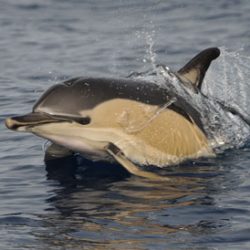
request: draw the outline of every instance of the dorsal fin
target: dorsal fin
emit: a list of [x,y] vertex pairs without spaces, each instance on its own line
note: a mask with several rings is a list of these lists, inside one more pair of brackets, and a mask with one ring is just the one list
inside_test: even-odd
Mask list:
[[202,51],[192,59],[183,67],[177,72],[177,76],[185,83],[190,84],[191,82],[192,87],[197,90],[201,88],[201,85],[207,70],[210,65],[211,61],[217,58],[220,54],[220,50],[217,48],[209,48]]

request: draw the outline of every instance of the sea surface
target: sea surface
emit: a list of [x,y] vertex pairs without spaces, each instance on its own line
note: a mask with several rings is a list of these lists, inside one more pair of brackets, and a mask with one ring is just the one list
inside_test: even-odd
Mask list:
[[[250,100],[250,0],[227,0],[191,1],[109,0],[0,0],[0,246],[0,250],[45,249],[57,250],[66,249],[131,249],[135,250],[186,249],[225,249],[240,250],[250,249],[250,142],[249,138]],[[164,173],[171,180],[164,182],[159,182],[128,175],[118,166],[91,163],[77,157],[72,157],[49,164],[44,164],[44,150],[46,141],[31,134],[19,133],[7,130],[4,124],[5,118],[30,112],[37,98],[48,88],[56,83],[75,76],[112,77],[123,77],[135,72],[153,71],[158,64],[163,64],[175,71],[180,68],[197,53],[208,47],[220,47],[222,53],[219,59],[213,62],[207,73],[201,92],[211,100],[220,101],[226,108],[237,110],[233,113],[206,109],[207,117],[214,117],[218,126],[211,128],[208,119],[207,129],[216,134],[219,144],[222,137],[227,142],[225,147],[221,147],[216,158],[204,159],[166,168]]]

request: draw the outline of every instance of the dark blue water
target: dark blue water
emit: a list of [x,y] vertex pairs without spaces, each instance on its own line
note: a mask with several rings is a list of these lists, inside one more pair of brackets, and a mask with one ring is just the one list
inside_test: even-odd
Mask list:
[[37,1],[33,0],[0,0],[0,122],[0,249],[165,249],[250,249],[250,149],[247,143],[248,132],[247,125],[234,118],[221,135],[230,138],[231,148],[224,151],[215,159],[205,159],[166,169],[164,173],[172,177],[169,182],[160,183],[128,175],[116,166],[92,165],[88,162],[81,162],[79,168],[79,159],[69,158],[46,166],[44,162],[43,140],[32,135],[12,132],[6,129],[3,122],[6,117],[25,113],[30,111],[35,101],[48,87],[61,80],[76,76],[125,76],[134,71],[144,71],[150,69],[154,63],[163,63],[176,70],[202,49],[218,45],[222,50],[222,56],[212,66],[208,72],[203,91],[235,107],[248,117],[249,98],[250,54],[250,2],[246,0],[179,1],[121,1],[86,1],[74,0],[70,1],[56,0]]

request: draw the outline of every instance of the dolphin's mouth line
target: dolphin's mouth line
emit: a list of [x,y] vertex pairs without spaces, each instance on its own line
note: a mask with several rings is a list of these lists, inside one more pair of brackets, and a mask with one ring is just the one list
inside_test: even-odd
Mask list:
[[85,125],[90,123],[90,118],[88,117],[67,116],[57,115],[53,115],[45,113],[37,112],[33,112],[26,114],[26,115],[13,117],[6,119],[5,123],[8,128],[12,130],[24,131],[30,128],[41,125],[52,123],[68,122],[71,123],[75,122],[80,124]]

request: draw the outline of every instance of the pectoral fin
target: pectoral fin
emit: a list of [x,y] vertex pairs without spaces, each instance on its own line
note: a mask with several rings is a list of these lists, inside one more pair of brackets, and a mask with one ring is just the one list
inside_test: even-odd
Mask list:
[[147,171],[142,170],[141,168],[137,166],[132,162],[128,159],[126,157],[123,153],[118,147],[111,143],[110,142],[106,148],[107,152],[120,164],[129,172],[132,174],[142,177],[147,178],[153,180],[170,180],[166,177],[160,176],[154,173]]
[[204,78],[206,72],[210,65],[211,61],[217,58],[220,54],[220,50],[217,48],[209,48],[205,50],[204,50],[197,55],[192,59],[183,67],[177,72],[177,76],[185,83],[189,83],[196,91],[201,88],[201,85]]

